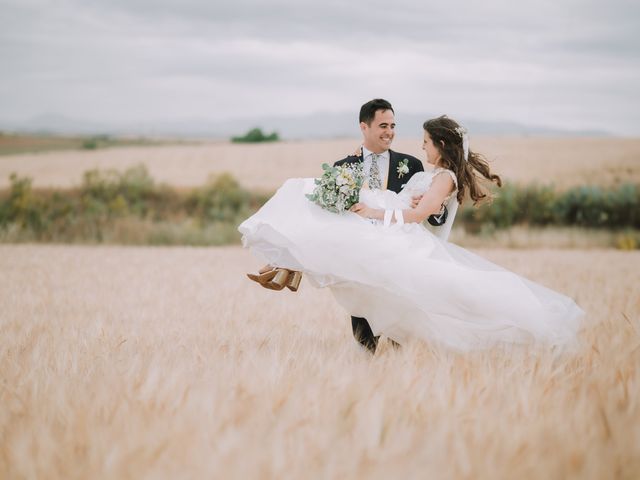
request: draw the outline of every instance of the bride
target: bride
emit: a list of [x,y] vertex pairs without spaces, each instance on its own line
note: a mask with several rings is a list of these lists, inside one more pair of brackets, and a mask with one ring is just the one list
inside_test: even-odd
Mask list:
[[[243,243],[271,266],[252,278],[278,289],[286,285],[295,292],[302,271],[316,287],[329,287],[338,302],[353,316],[366,318],[374,335],[382,334],[401,344],[414,337],[461,351],[488,347],[502,343],[524,343],[539,342],[553,347],[574,343],[584,313],[572,299],[509,271],[447,241],[458,206],[467,194],[476,203],[486,197],[478,182],[478,174],[501,185],[500,178],[490,172],[488,165],[481,155],[469,150],[467,132],[453,119],[443,116],[424,122],[424,145],[428,163],[434,167],[431,171],[414,173],[398,194],[388,190],[362,188],[359,203],[343,214],[330,213],[304,197],[314,189],[314,179],[289,179],[259,211],[239,226]],[[422,197],[413,209],[412,198]]]

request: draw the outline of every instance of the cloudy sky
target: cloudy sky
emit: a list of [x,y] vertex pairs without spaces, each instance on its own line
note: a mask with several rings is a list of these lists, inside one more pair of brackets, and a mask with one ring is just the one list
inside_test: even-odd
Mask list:
[[415,0],[378,1],[234,0],[0,0],[0,121],[20,122],[47,112],[99,122],[121,123],[205,118],[215,120],[255,116],[292,116],[323,112],[355,112],[364,101],[374,97],[388,98],[399,112],[441,114],[491,121],[509,121],[575,130],[599,129],[622,135],[640,135],[640,1],[532,0],[441,1]]

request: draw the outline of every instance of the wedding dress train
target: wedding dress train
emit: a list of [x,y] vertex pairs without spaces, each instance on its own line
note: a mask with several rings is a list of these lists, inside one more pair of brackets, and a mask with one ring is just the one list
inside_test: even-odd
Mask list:
[[[366,318],[375,335],[383,334],[400,343],[410,338],[419,338],[458,350],[484,348],[500,343],[522,343],[539,342],[549,345],[568,345],[574,342],[584,313],[571,298],[527,279],[446,241],[458,205],[454,191],[447,201],[450,216],[442,227],[426,227],[417,223],[386,226],[349,212],[337,214],[324,210],[304,197],[314,189],[314,178],[288,179],[262,208],[239,226],[243,243],[262,260],[273,265],[303,272],[316,287],[329,287],[334,296],[350,315]],[[378,190],[362,190],[360,201],[378,208],[409,208],[412,196],[427,191],[434,176],[443,172],[443,168],[414,174],[400,193]]]

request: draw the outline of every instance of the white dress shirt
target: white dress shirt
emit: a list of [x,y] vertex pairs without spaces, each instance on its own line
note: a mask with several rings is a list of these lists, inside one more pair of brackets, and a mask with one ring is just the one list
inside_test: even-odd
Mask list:
[[[382,188],[385,189],[387,188],[387,180],[389,169],[389,159],[390,157],[388,150],[378,154],[378,164],[381,180]],[[373,152],[370,151],[363,146],[362,148],[363,158],[363,169],[365,177],[364,176],[365,180],[368,180],[372,161]]]

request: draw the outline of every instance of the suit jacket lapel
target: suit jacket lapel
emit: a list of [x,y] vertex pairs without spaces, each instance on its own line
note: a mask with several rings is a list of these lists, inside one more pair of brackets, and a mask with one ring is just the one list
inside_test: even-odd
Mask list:
[[387,178],[387,189],[397,192],[401,189],[399,189],[397,174],[397,169],[399,161],[397,153],[389,149],[389,168]]
[[357,156],[349,156],[349,160],[348,163],[356,163],[363,162],[363,156],[361,155]]

